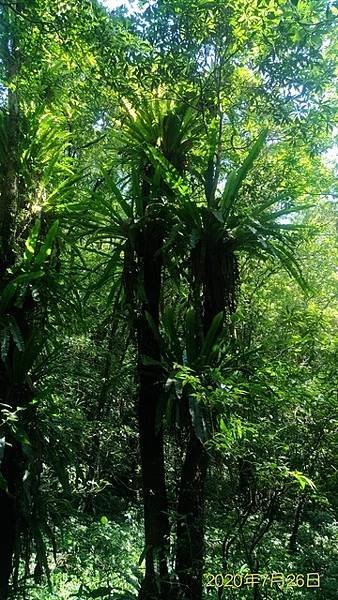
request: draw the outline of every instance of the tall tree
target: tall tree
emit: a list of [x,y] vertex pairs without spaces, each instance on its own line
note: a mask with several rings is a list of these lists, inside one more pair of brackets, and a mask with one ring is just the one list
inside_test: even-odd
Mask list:
[[[101,436],[109,444],[103,425],[104,415],[111,415],[118,403],[112,394],[117,367],[113,326],[105,349],[97,349],[106,336],[107,321],[120,324],[122,356],[130,341],[136,351],[134,365],[130,351],[130,378],[137,381],[136,397],[143,495],[145,573],[139,595],[142,600],[175,598],[201,600],[205,548],[206,499],[212,495],[206,484],[213,447],[227,468],[238,492],[239,528],[249,525],[250,545],[237,551],[252,568],[283,501],[299,503],[293,519],[290,551],[295,552],[310,486],[299,469],[312,464],[283,448],[294,467],[284,465],[276,489],[266,489],[250,460],[254,451],[265,476],[272,464],[263,461],[263,449],[243,433],[243,453],[235,446],[234,457],[224,452],[232,434],[240,439],[242,422],[247,420],[244,403],[237,399],[248,384],[252,400],[256,402],[255,379],[243,370],[257,369],[263,381],[269,381],[268,368],[258,359],[241,363],[237,355],[247,347],[238,342],[236,305],[239,298],[248,330],[252,323],[250,311],[244,310],[249,270],[264,274],[265,283],[280,265],[304,287],[298,260],[309,202],[328,189],[328,178],[318,157],[328,147],[334,109],[332,90],[335,7],[322,2],[213,2],[167,0],[153,3],[142,14],[128,19],[121,10],[109,17],[97,2],[38,0],[28,6],[21,2],[3,3],[2,66],[7,91],[3,94],[0,221],[1,353],[2,448],[0,506],[1,520],[8,542],[0,548],[0,578],[3,599],[7,597],[14,553],[20,555],[23,525],[31,529],[32,536],[23,539],[28,549],[36,550],[36,581],[49,567],[43,539],[49,528],[40,525],[36,492],[44,476],[54,481],[43,465],[52,455],[64,489],[59,495],[68,499],[70,479],[39,425],[36,394],[39,359],[46,367],[50,357],[42,352],[45,339],[54,347],[54,333],[66,348],[78,312],[88,319],[73,347],[94,344],[91,368],[99,369],[104,354],[103,383],[94,377],[96,392],[71,389],[83,399],[82,418],[94,435],[89,451],[80,448],[81,461],[99,450]],[[325,435],[327,414],[318,427],[311,423],[302,433],[318,458]],[[96,474],[92,463],[83,466],[92,495],[85,498],[83,505],[92,509]],[[306,487],[303,498],[289,492],[281,477],[292,477]],[[232,509],[237,505],[224,475],[221,482]],[[68,373],[78,362],[71,356],[70,365],[60,361],[58,375]],[[288,386],[281,360],[274,364],[286,390]],[[269,355],[271,351],[262,325],[257,335]],[[234,544],[229,535],[224,543],[224,565]],[[75,460],[70,469],[71,479],[82,480]],[[63,415],[59,426],[74,452]],[[73,297],[78,302],[70,317],[64,306]],[[107,308],[99,291],[108,283]],[[52,429],[55,415],[47,412],[48,432]],[[239,384],[238,396],[225,381]],[[285,411],[292,440],[291,413]],[[59,402],[62,407],[71,405],[70,399]],[[113,482],[113,468],[105,467]],[[55,213],[63,222],[53,224]],[[114,501],[108,492],[106,506]]]

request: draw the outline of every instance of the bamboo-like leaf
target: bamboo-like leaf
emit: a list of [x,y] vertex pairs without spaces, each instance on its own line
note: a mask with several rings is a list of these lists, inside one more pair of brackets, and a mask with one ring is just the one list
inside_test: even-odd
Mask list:
[[227,219],[232,209],[239,191],[249,171],[252,167],[255,160],[258,156],[265,142],[268,133],[268,129],[264,129],[252,147],[248,155],[237,172],[231,172],[229,175],[228,180],[221,198],[220,203],[225,219]]
[[189,397],[189,411],[194,431],[196,436],[201,442],[201,443],[205,443],[208,437],[207,433],[207,429],[205,421],[203,412],[203,408],[199,400],[195,396],[191,395]]
[[207,363],[213,350],[219,339],[222,329],[223,322],[224,316],[223,312],[220,312],[214,317],[206,336],[204,342],[202,346],[201,355]]
[[182,360],[182,351],[180,342],[179,337],[177,333],[175,323],[174,312],[173,307],[169,306],[165,309],[162,320],[164,328],[169,339],[169,343],[173,353],[176,362],[180,363]]
[[188,184],[182,177],[177,170],[157,148],[150,147],[145,149],[146,152],[149,158],[153,163],[155,167],[159,165],[162,167],[161,172],[162,177],[166,184],[174,191],[183,197],[191,195]]
[[108,261],[101,277],[91,286],[89,288],[85,296],[85,301],[92,292],[102,288],[116,275],[116,268],[120,259],[121,249],[118,247],[113,253],[113,255]]
[[20,352],[23,352],[25,348],[25,345],[23,337],[19,327],[14,317],[9,317],[8,319],[8,323],[9,329],[11,333],[12,338],[17,348]]
[[21,284],[27,284],[35,280],[40,278],[44,275],[44,271],[40,270],[30,272],[26,273],[22,273],[16,276],[13,281],[12,284],[16,286],[16,285]]
[[15,294],[17,287],[17,281],[10,281],[5,287],[2,293],[1,292],[0,303],[0,314],[4,313],[6,310],[10,302]]
[[125,214],[128,218],[132,218],[133,214],[132,207],[126,200],[118,187],[115,183],[111,175],[106,175],[105,178],[107,184],[111,189],[118,203]]
[[27,260],[33,256],[35,252],[36,246],[40,231],[41,227],[41,221],[40,219],[36,219],[35,223],[25,243],[26,251],[25,249],[24,258]]
[[58,231],[59,227],[59,222],[57,219],[52,225],[48,231],[44,241],[38,253],[34,264],[38,267],[42,265],[46,258],[50,255],[52,251],[52,247]]
[[6,359],[8,354],[10,338],[10,331],[8,327],[8,325],[1,330],[0,335],[1,356],[2,361],[5,362]]
[[284,216],[288,216],[292,214],[297,213],[308,210],[308,209],[313,208],[314,204],[308,204],[306,205],[300,205],[300,206],[287,209],[283,209],[279,211],[274,212],[265,214],[261,217],[262,221],[271,220],[275,220],[279,218]]

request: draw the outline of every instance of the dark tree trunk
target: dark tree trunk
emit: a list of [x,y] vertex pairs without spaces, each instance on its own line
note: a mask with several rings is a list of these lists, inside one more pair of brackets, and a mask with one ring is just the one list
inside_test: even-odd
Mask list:
[[[20,497],[24,475],[27,465],[27,459],[22,450],[22,445],[16,433],[15,436],[9,427],[5,426],[0,433],[0,437],[5,439],[4,452],[0,461],[2,481],[0,488],[0,600],[7,600],[9,589],[9,584],[13,571],[13,561],[19,537],[21,514]],[[2,370],[0,385],[0,394],[1,400],[11,412],[15,412],[19,407],[24,410],[21,414],[21,423],[26,431],[34,418],[35,408],[28,405],[34,396],[33,389],[25,383],[12,385],[4,379]]]
[[[1,529],[0,560],[0,600],[6,600],[9,590],[9,582],[12,570],[12,559],[14,551],[16,534],[16,501],[15,496],[12,496],[9,490],[0,489],[0,511],[2,524]],[[15,470],[16,456],[15,448],[6,448],[2,463],[2,475],[7,481],[13,479],[13,474]]]
[[20,466],[21,462],[21,449],[18,443],[6,447],[1,466],[1,473],[7,483],[7,489],[3,488],[0,491],[1,538],[0,551],[0,600],[6,600],[9,592],[9,583],[12,572],[12,565],[15,548],[18,519],[17,500],[17,484],[19,483],[21,470]]
[[[5,163],[1,165],[2,169],[2,182],[0,196],[0,276],[3,277],[7,269],[14,261],[14,253],[13,249],[15,237],[16,215],[18,203],[18,154],[19,132],[19,103],[16,83],[15,79],[18,72],[18,59],[19,45],[17,37],[11,29],[11,18],[13,14],[10,8],[3,8],[1,16],[3,23],[3,34],[1,42],[1,56],[5,69],[7,82],[15,85],[15,90],[8,86],[7,117],[6,129],[7,133],[6,156]],[[13,9],[20,12],[20,2],[13,2]]]
[[[208,455],[203,444],[197,436],[192,423],[190,423],[188,434],[188,440],[182,472],[178,501],[177,534],[176,571],[180,584],[180,595],[185,600],[201,600],[203,593],[204,535],[205,521],[204,517],[205,493],[205,483],[207,475],[208,461]],[[226,309],[232,310],[234,285],[237,275],[237,268],[235,259],[231,254],[227,254],[225,242],[217,236],[217,224],[212,214],[207,214],[205,224],[208,240],[205,245],[200,248],[198,261],[194,256],[193,262],[200,271],[195,276],[195,280],[199,280],[203,292],[202,327],[205,337],[215,316]]]
[[[18,154],[19,132],[19,104],[17,92],[17,88],[8,87],[8,93],[6,130],[7,136],[6,158],[1,167],[2,173],[0,195],[0,284],[4,287],[7,282],[6,270],[13,264],[15,258],[14,249],[16,218],[18,203]],[[6,600],[9,592],[9,583],[12,572],[14,554],[17,536],[18,513],[17,506],[17,490],[21,474],[22,457],[20,444],[8,434],[8,430],[3,428],[0,433],[3,445],[0,463],[1,473],[0,498],[0,600]],[[19,44],[15,34],[11,29],[11,19],[14,14],[9,7],[2,9],[3,33],[1,43],[1,58],[5,68],[8,83],[16,83],[15,79],[18,72],[18,52]],[[0,366],[0,403],[6,404],[14,411],[21,395],[19,389],[13,393],[11,383],[8,381],[3,362]],[[19,12],[20,6],[19,2],[13,2],[13,9]]]
[[188,600],[198,600],[202,599],[203,585],[204,534],[205,479],[207,474],[208,456],[202,443],[191,428],[189,436],[184,464],[182,470],[181,484],[178,503],[177,530],[176,572],[179,579],[181,597]]
[[143,275],[144,297],[137,323],[138,366],[139,384],[138,413],[144,508],[145,548],[146,571],[139,598],[143,600],[163,600],[168,597],[168,578],[167,557],[169,549],[169,524],[164,465],[163,434],[159,416],[160,401],[163,390],[163,373],[159,364],[161,360],[161,349],[155,330],[159,324],[159,311],[161,288],[162,258],[162,240],[159,228],[155,225],[149,226],[140,234],[137,252]]
[[289,545],[288,550],[290,555],[294,555],[297,554],[298,536],[299,528],[301,524],[305,503],[305,498],[301,498],[297,506],[295,511],[293,525],[291,534],[289,540]]

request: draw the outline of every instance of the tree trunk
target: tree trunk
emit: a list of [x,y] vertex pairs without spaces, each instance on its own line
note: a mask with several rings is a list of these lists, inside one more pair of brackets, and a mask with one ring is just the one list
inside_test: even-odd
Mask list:
[[[27,459],[22,450],[22,445],[17,433],[13,434],[8,426],[4,426],[0,436],[4,438],[6,443],[1,462],[2,483],[0,487],[0,529],[1,533],[0,556],[0,600],[7,600],[9,592],[9,584],[13,570],[13,560],[18,541],[18,535],[20,531],[20,522],[21,516],[20,497],[25,470],[27,469]],[[11,412],[15,412],[19,407],[24,410],[21,414],[21,424],[28,432],[28,426],[34,419],[35,408],[29,405],[34,395],[33,389],[26,382],[14,385],[4,380],[2,371],[0,385],[0,396],[3,402]]]
[[295,511],[293,525],[291,534],[289,540],[289,545],[288,550],[290,555],[297,555],[297,550],[298,534],[302,519],[302,517],[306,500],[303,496],[298,503]]
[[[7,118],[6,127],[7,133],[6,156],[5,162],[1,165],[3,174],[0,197],[0,277],[4,276],[7,268],[14,262],[14,249],[16,215],[18,203],[18,153],[19,131],[19,103],[15,78],[18,72],[18,42],[17,37],[11,29],[11,10],[3,7],[1,17],[3,21],[3,37],[1,41],[1,58],[4,64],[8,83],[14,85],[14,89],[10,86],[8,87]],[[19,3],[13,3],[13,8],[19,11]]]
[[184,464],[182,470],[181,484],[178,503],[177,530],[176,572],[179,579],[181,597],[187,600],[201,600],[203,589],[204,530],[204,512],[205,496],[204,492],[208,461],[207,453],[202,443],[191,428],[189,436]]
[[[188,440],[185,459],[183,464],[178,503],[176,571],[180,584],[180,595],[185,600],[201,600],[203,593],[204,531],[205,484],[208,464],[208,455],[203,444],[197,436],[191,422],[188,431]],[[230,311],[233,306],[233,285],[236,278],[236,262],[232,255],[227,254],[223,239],[213,235],[215,217],[208,213],[205,224],[206,232],[209,232],[209,238],[205,246],[200,248],[198,260],[192,259],[199,270],[194,279],[199,280],[203,291],[202,327],[205,337],[215,316],[224,311],[227,306]]]
[[[19,123],[19,105],[16,87],[8,87],[8,97],[6,121],[7,138],[6,157],[2,165],[2,178],[0,194],[0,284],[6,286],[6,271],[13,263],[15,258],[14,249],[16,218],[18,203],[18,161]],[[9,592],[9,583],[12,571],[12,565],[15,548],[18,518],[17,501],[17,485],[20,480],[22,457],[20,444],[4,430],[0,432],[4,446],[1,464],[0,509],[0,529],[1,533],[0,554],[0,600],[6,600]],[[3,8],[1,16],[3,20],[3,36],[1,42],[1,56],[5,69],[8,83],[16,84],[15,80],[18,70],[18,41],[14,33],[11,29],[11,19],[14,13],[8,8]],[[17,407],[19,391],[13,391],[2,362],[0,369],[0,403],[8,405],[13,411]],[[13,3],[13,8],[19,11],[19,3]]]
[[145,551],[146,571],[139,598],[143,600],[163,600],[168,597],[168,578],[167,557],[169,550],[169,524],[164,465],[163,434],[159,414],[160,401],[163,390],[163,373],[160,366],[161,356],[160,344],[155,331],[159,324],[159,309],[161,289],[162,257],[161,253],[162,237],[156,224],[147,228],[139,235],[138,254],[143,274],[144,296],[137,324],[138,365],[139,385],[138,408],[139,434],[143,489],[145,539]]
[[8,489],[0,488],[0,495],[1,534],[0,555],[0,600],[6,600],[9,592],[9,582],[12,571],[12,561],[15,548],[17,521],[17,508],[16,491],[14,485],[15,481],[18,481],[18,470],[20,451],[18,445],[6,446],[1,466],[1,473],[8,484]]

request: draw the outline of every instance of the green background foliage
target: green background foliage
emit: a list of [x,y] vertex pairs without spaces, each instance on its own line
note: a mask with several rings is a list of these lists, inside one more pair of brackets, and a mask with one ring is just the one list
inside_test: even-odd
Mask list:
[[[203,516],[204,563],[203,598],[312,598],[334,600],[337,590],[337,319],[338,315],[336,142],[337,124],[337,3],[320,0],[214,0],[162,0],[138,3],[137,10],[107,9],[94,0],[0,2],[0,350],[0,444],[1,478],[0,518],[6,524],[6,498],[16,497],[15,530],[10,586],[0,599],[100,598],[198,600],[202,597],[184,590],[178,565],[183,543],[178,528],[187,516],[179,506],[191,439],[208,463],[195,523]],[[142,499],[146,492],[140,401],[144,373],[158,393],[150,436],[162,442],[168,539],[147,547],[147,514]],[[206,589],[207,573],[321,573],[321,588],[274,588]],[[148,249],[158,242],[149,265],[160,263],[157,308],[150,298]],[[150,562],[158,597],[144,590]],[[14,451],[16,468],[8,468],[6,459]],[[162,589],[167,577],[171,587],[169,597]],[[203,473],[202,458],[195,473]]]

